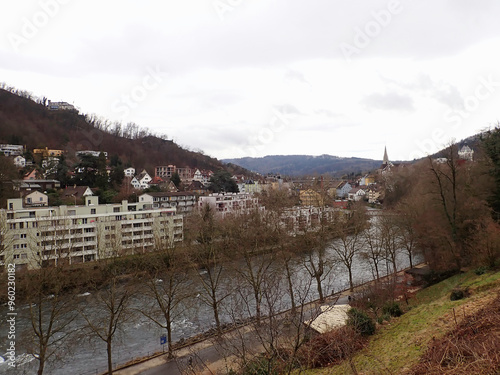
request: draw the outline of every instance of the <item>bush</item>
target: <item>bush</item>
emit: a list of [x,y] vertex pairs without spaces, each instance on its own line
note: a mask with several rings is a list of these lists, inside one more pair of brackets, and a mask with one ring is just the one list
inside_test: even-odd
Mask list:
[[455,288],[457,289],[453,289],[450,295],[450,300],[453,301],[460,300],[466,297],[467,295],[467,291],[459,288]]
[[351,327],[344,326],[326,333],[312,337],[310,341],[306,342],[299,350],[296,357],[299,364],[307,368],[312,368],[325,367],[330,365],[337,364],[350,357],[364,346],[365,341],[360,334]]
[[482,275],[487,271],[487,267],[483,266],[480,266],[482,267],[478,267],[475,271],[475,274],[478,275]]
[[389,302],[384,305],[382,310],[384,315],[386,314],[391,316],[394,317],[398,317],[402,315],[402,311],[399,304],[395,302]]
[[362,335],[366,336],[371,335],[375,332],[375,324],[371,318],[364,312],[355,308],[351,308],[347,313],[348,316],[347,325],[354,328],[358,332]]
[[244,375],[279,375],[279,367],[276,361],[269,359],[264,356],[259,356],[261,357],[257,357],[248,363],[242,368],[241,373]]

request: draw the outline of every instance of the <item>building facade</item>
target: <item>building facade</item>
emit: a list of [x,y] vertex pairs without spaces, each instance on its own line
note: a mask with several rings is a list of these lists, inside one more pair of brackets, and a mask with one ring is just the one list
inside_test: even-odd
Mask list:
[[215,212],[218,215],[223,217],[228,214],[242,214],[249,213],[254,210],[260,210],[264,212],[265,208],[259,204],[259,199],[252,196],[254,195],[247,193],[226,193],[224,194],[221,193],[217,194],[211,194],[207,196],[200,196],[198,200],[198,206],[200,209],[207,205],[211,207]]
[[154,209],[163,208],[176,208],[178,213],[183,214],[193,211],[196,206],[196,195],[191,192],[151,192],[143,194],[138,197],[139,203],[149,205],[146,207],[150,207]]
[[84,206],[24,207],[22,199],[9,199],[7,210],[0,210],[0,265],[15,264],[19,268],[34,269],[45,265],[82,263],[101,259],[162,249],[183,240],[183,217],[173,208],[149,209],[145,204],[129,202],[125,200],[120,204],[98,204],[98,196],[87,196]]

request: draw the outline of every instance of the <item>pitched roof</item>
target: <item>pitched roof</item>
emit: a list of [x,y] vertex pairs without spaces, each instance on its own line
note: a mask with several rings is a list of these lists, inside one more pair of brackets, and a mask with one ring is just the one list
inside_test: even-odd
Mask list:
[[82,197],[83,195],[89,188],[88,186],[74,186],[72,187],[67,187],[63,190],[62,195],[65,197]]

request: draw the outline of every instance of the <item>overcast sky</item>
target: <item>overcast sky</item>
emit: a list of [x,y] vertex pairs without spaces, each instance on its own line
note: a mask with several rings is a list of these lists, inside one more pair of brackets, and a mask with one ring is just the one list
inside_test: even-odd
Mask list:
[[218,158],[288,154],[326,154],[381,159],[386,145],[390,160],[406,160],[437,151],[452,138],[459,140],[497,123],[500,91],[500,0],[403,0],[399,1],[351,0],[167,0],[160,1],[24,0],[20,1],[0,1],[0,81],[55,101],[68,101],[86,113],[94,113],[113,121],[133,122],[174,139],[179,144]]

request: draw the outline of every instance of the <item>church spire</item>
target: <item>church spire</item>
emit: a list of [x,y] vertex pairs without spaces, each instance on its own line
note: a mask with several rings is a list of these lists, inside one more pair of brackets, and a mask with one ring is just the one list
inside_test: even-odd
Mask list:
[[387,165],[389,162],[388,156],[387,154],[387,150],[385,146],[384,150],[383,163],[383,165]]

